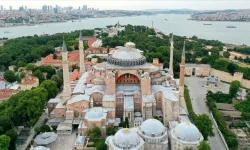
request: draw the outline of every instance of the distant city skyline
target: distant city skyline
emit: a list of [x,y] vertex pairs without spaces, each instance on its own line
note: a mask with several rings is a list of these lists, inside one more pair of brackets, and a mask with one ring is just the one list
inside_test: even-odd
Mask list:
[[88,7],[99,8],[97,9],[106,10],[135,10],[158,9],[180,9],[187,8],[185,9],[204,10],[212,10],[235,9],[250,9],[250,1],[246,0],[184,0],[134,0],[136,1],[128,0],[87,0],[83,1],[79,0],[68,1],[62,0],[50,0],[52,1],[46,0],[42,1],[34,0],[7,0],[9,1],[0,0],[0,5],[3,5],[5,9],[9,10],[8,9],[12,6],[12,9],[18,9],[21,5],[26,6],[29,8],[38,9],[42,9],[43,4],[44,5],[52,5],[53,7],[57,5],[64,7],[69,6],[71,6],[75,8],[81,7],[84,5],[88,5]]

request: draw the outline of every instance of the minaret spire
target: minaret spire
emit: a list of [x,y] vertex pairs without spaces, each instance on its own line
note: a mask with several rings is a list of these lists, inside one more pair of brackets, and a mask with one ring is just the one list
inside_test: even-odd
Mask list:
[[185,40],[183,46],[181,61],[180,66],[180,71],[179,86],[180,102],[179,100],[180,104],[180,106],[184,108],[186,108],[186,105],[184,97],[184,82],[185,76],[184,78],[185,74]]
[[68,54],[67,48],[64,40],[64,36],[63,38],[62,51],[62,59],[63,75],[63,89],[62,98],[65,103],[71,96],[71,89],[69,75],[69,69]]
[[173,54],[174,46],[173,33],[172,34],[170,42],[170,55],[169,68],[169,73],[172,77],[174,75],[173,72]]
[[80,68],[80,75],[82,75],[85,71],[84,56],[85,58],[84,53],[83,39],[82,34],[80,30],[79,39],[79,52],[80,60],[79,64]]

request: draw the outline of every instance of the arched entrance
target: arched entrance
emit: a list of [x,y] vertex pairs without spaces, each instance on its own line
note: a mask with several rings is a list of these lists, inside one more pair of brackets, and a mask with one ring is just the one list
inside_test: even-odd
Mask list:
[[192,75],[195,76],[196,74],[196,68],[193,68],[192,71]]
[[120,76],[116,79],[116,83],[119,84],[139,84],[140,82],[139,78],[136,76],[132,74],[127,73],[125,74],[124,74]]

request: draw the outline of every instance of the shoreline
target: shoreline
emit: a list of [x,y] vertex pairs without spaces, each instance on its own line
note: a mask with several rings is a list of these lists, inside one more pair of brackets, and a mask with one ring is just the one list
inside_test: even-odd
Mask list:
[[204,20],[190,19],[186,19],[188,20],[200,22],[231,22],[244,23],[250,23],[250,21],[236,21],[222,20]]

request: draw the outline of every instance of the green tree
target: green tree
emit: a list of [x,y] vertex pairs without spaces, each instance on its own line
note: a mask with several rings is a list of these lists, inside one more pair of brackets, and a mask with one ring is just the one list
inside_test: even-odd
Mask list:
[[230,53],[228,51],[224,51],[226,52],[223,52],[223,57],[228,58],[230,57]]
[[0,126],[2,129],[4,134],[7,130],[13,129],[12,128],[14,127],[12,120],[7,116],[0,116]]
[[0,149],[3,150],[8,150],[9,145],[10,141],[10,138],[9,137],[5,135],[1,135],[0,138]]
[[39,87],[42,87],[46,89],[48,93],[48,98],[50,98],[48,99],[53,98],[58,94],[59,90],[58,90],[56,82],[55,82],[51,80],[46,80],[42,82]]
[[231,82],[230,85],[229,92],[232,97],[235,97],[238,92],[239,92],[240,88],[240,82],[235,80],[236,81]]
[[208,138],[208,136],[214,136],[213,129],[212,125],[213,125],[211,120],[210,119],[208,115],[204,114],[196,116],[194,122],[197,127],[202,134],[205,140],[209,139]]
[[106,133],[109,137],[109,135],[114,135],[116,132],[114,127],[112,126],[108,127],[107,126]]
[[59,88],[63,85],[63,81],[62,77],[61,79],[59,75],[55,74],[51,77],[51,80],[55,82],[56,83],[58,88],[61,89]]
[[11,83],[16,81],[16,77],[14,72],[10,70],[8,70],[4,72],[4,78],[6,81]]
[[31,63],[27,64],[25,68],[27,69],[25,70],[30,70],[35,71],[37,68],[37,66]]
[[205,140],[201,141],[197,148],[199,150],[211,150],[211,148],[209,144],[205,141],[203,141]]
[[104,140],[103,140],[99,142],[96,147],[97,150],[107,150],[107,145],[106,145]]
[[88,137],[89,135],[91,139],[96,139],[101,137],[101,130],[97,127],[93,127],[93,128],[88,130],[87,133]]
[[4,54],[0,54],[0,64],[6,66],[6,67],[10,64],[11,60],[10,54],[9,56],[7,53],[2,53]]
[[41,125],[40,128],[40,132],[44,133],[45,132],[50,132],[51,130],[50,126],[46,125]]
[[214,68],[222,71],[228,72],[227,68],[229,64],[228,60],[224,58],[220,58],[216,60],[215,59],[215,63],[211,66]]
[[10,137],[10,141],[9,150],[15,150],[16,146],[15,147],[16,143],[17,137],[18,136],[16,131],[13,129],[9,130],[4,134]]
[[43,73],[38,69],[33,73],[33,77],[34,76],[38,77],[39,81],[39,83],[42,83],[45,79]]

